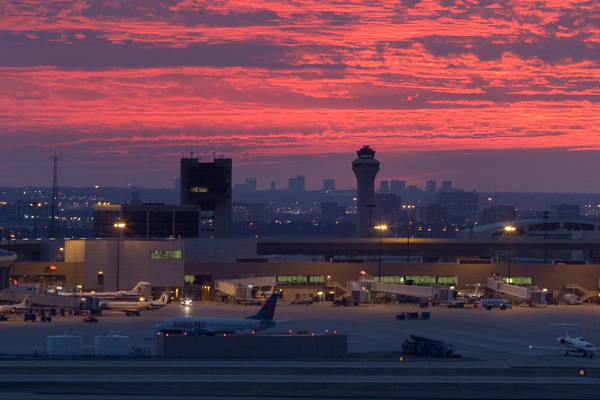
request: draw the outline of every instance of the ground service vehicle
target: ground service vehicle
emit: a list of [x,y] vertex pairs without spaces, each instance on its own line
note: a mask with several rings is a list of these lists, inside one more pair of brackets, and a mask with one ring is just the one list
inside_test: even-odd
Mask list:
[[512,308],[512,305],[510,303],[503,299],[480,299],[474,303],[474,308],[484,308],[488,310],[492,310],[494,308],[499,308],[502,310],[504,310],[508,308]]

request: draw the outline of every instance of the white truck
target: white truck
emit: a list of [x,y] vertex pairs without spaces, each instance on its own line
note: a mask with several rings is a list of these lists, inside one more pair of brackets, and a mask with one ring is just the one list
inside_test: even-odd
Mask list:
[[502,311],[508,308],[512,308],[512,305],[504,299],[490,299],[482,298],[484,299],[477,300],[474,304],[474,308],[483,308],[488,310],[492,310],[494,308],[500,308]]

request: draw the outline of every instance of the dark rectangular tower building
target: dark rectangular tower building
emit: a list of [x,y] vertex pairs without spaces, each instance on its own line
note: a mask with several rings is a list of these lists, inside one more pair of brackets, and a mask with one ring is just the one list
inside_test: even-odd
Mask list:
[[213,212],[214,224],[214,237],[231,237],[231,221],[232,209],[231,198],[232,176],[232,160],[227,158],[218,158],[211,162],[202,162],[197,158],[182,158],[180,175],[181,181],[181,205],[199,205],[203,212],[208,211]]

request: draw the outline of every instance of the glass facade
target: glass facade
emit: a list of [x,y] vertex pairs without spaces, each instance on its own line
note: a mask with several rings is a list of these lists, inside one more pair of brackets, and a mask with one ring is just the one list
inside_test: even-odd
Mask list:
[[511,278],[506,277],[502,277],[502,280],[507,283],[518,286],[533,286],[533,281],[532,277],[509,277]]
[[458,276],[438,276],[437,279],[437,284],[441,285],[452,286],[458,286]]
[[185,275],[184,278],[184,284],[187,285],[201,285],[210,284],[212,281],[212,276],[210,275]]
[[423,286],[431,285],[436,283],[436,277],[434,276],[406,276],[404,281],[408,284]]
[[382,283],[391,284],[404,284],[405,280],[404,281],[404,276],[384,276],[380,277],[378,276],[374,276],[374,280],[377,281],[381,281]]
[[321,285],[325,283],[325,279],[324,275],[311,275],[307,276],[303,275],[277,275],[277,284],[288,285]]
[[158,259],[162,260],[167,259],[182,259],[183,257],[183,251],[181,250],[151,250],[150,253],[150,258],[153,259]]
[[149,237],[169,237],[173,232],[173,213],[168,211],[149,211],[149,223],[148,225]]
[[415,285],[424,286],[435,284],[450,286],[458,286],[458,276],[380,276],[374,276],[374,281],[380,281],[387,284],[411,284]]

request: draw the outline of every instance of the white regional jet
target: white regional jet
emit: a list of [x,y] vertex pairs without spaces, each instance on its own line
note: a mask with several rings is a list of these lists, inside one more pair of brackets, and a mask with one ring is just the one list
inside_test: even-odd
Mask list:
[[160,309],[167,305],[170,296],[166,293],[163,293],[159,299],[154,301],[101,301],[98,307],[103,310],[113,310],[122,311],[129,315],[139,315],[141,311],[151,311]]
[[557,342],[565,347],[544,347],[528,346],[531,348],[566,351],[565,352],[565,356],[569,356],[570,353],[581,354],[585,357],[593,358],[595,351],[595,346],[591,343],[584,340],[583,337],[578,337],[574,338],[570,337],[567,331],[567,326],[575,326],[578,324],[561,324],[549,324],[555,326],[565,326],[565,337],[558,337],[556,340]]
[[31,296],[26,296],[22,303],[11,305],[0,305],[0,314],[20,314],[25,313],[30,311],[32,303]]
[[142,296],[146,287],[150,286],[150,283],[145,281],[140,281],[132,290],[128,291],[106,292],[95,292],[73,293],[65,293],[64,296],[71,296],[75,295],[83,297],[95,297],[101,299],[137,299]]
[[263,305],[257,314],[244,318],[198,318],[194,317],[176,318],[168,319],[155,326],[159,336],[162,334],[168,335],[172,334],[195,335],[212,335],[222,333],[255,332],[267,329],[275,326],[277,321],[273,320],[274,313],[279,292],[274,292]]

